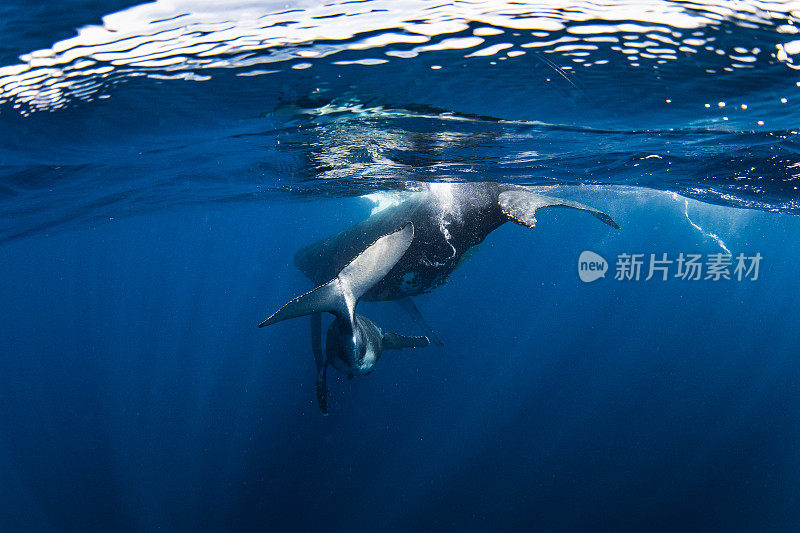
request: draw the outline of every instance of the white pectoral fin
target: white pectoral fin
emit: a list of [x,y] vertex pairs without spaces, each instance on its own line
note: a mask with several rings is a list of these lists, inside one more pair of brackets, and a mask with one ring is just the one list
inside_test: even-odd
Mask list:
[[518,224],[533,228],[536,222],[535,213],[537,209],[545,207],[566,207],[586,211],[613,228],[620,229],[619,225],[608,214],[583,204],[569,200],[541,195],[534,192],[518,189],[502,192],[497,199],[502,211],[511,220]]
[[348,304],[339,279],[335,279],[313,290],[290,301],[268,318],[259,324],[260,328],[285,320],[321,312],[330,312],[339,316],[345,317],[349,315]]
[[335,278],[327,283],[318,287],[313,290],[290,301],[258,326],[263,327],[285,320],[316,313],[329,312],[347,320],[353,325],[356,304],[359,298],[383,278],[395,265],[409,248],[414,234],[413,226],[410,222],[401,228],[380,238],[367,248],[341,270]]
[[341,279],[343,284],[348,287],[356,300],[360,298],[377,283],[382,280],[397,263],[409,248],[413,239],[414,233],[413,223],[408,222],[401,228],[378,239],[341,270],[337,277]]
[[428,338],[424,336],[406,336],[393,333],[387,333],[383,335],[382,344],[383,349],[391,349],[398,350],[406,348],[419,348],[428,346],[430,343]]
[[439,347],[443,347],[445,345],[425,319],[414,302],[411,297],[407,296],[396,301],[399,306],[411,317],[413,321],[417,323],[432,343]]

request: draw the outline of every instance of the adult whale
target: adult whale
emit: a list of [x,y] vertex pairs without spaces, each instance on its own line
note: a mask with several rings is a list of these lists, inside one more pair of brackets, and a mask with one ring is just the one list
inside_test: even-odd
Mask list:
[[583,204],[568,200],[542,195],[527,187],[494,182],[422,184],[422,191],[410,193],[406,199],[398,204],[380,211],[344,231],[323,239],[298,251],[295,256],[295,264],[316,286],[331,279],[339,270],[379,237],[408,222],[412,222],[415,229],[415,237],[409,248],[393,268],[362,297],[366,300],[397,300],[427,332],[434,343],[441,343],[422,317],[409,297],[427,292],[442,284],[459,264],[468,250],[481,242],[493,231],[509,220],[532,229],[536,222],[535,214],[538,209],[549,207],[564,207],[586,211],[615,229],[620,227],[608,214]]

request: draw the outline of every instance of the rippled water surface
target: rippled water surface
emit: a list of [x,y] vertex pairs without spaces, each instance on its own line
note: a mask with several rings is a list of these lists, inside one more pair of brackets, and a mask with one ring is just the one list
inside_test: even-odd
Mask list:
[[23,7],[7,6],[0,74],[1,195],[7,213],[0,231],[5,239],[70,222],[185,203],[258,198],[271,193],[353,194],[377,188],[395,188],[410,180],[491,180],[527,183],[618,184],[664,189],[715,203],[796,212],[798,83],[795,58],[800,49],[792,2],[627,2],[597,3],[410,2],[275,3],[158,1],[104,12],[98,2],[80,22],[53,6],[28,15]]

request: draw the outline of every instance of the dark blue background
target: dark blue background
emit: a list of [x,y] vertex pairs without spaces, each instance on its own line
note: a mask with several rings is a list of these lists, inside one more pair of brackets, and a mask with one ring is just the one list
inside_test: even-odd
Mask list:
[[[546,48],[504,61],[448,49],[372,66],[340,66],[332,61],[382,57],[383,49],[348,49],[296,71],[287,60],[268,76],[238,77],[237,69],[203,69],[211,80],[191,82],[124,76],[62,110],[22,116],[9,101],[0,110],[0,531],[395,530],[800,531],[800,362],[798,358],[800,223],[798,208],[797,74],[771,54],[796,36],[776,32],[771,21],[747,26],[728,18],[698,29],[721,49],[761,48],[752,69],[719,70],[731,60],[712,49],[638,67],[604,46],[591,55],[609,62],[559,73],[554,67],[572,62]],[[602,184],[555,192],[610,212],[623,228],[615,232],[583,212],[543,210],[533,231],[509,223],[493,233],[445,285],[416,301],[446,347],[387,353],[371,375],[350,381],[331,371],[328,418],[317,412],[307,321],[297,319],[259,330],[256,325],[289,299],[311,288],[291,262],[296,249],[366,217],[370,206],[353,196],[414,181],[489,180],[542,184]],[[717,233],[734,253],[763,254],[759,281],[615,281],[611,276],[586,285],[576,275],[580,251],[593,250],[613,263],[620,253],[718,253],[720,246],[686,219],[683,199],[661,189],[717,203],[761,208],[748,211],[691,202],[688,213],[707,233]],[[28,3],[15,0],[0,5],[0,65],[74,35],[75,29],[134,2],[82,0]],[[418,327],[391,301],[360,305],[359,310],[386,330],[419,335]],[[510,31],[486,38],[486,46],[508,41],[519,48],[534,37]],[[468,35],[487,22],[473,22],[465,31],[432,36],[431,44]],[[373,36],[388,30],[377,13]]]
[[[731,249],[765,256],[758,282],[615,281],[610,277],[587,285],[577,279],[577,256],[588,248],[613,261],[618,253],[715,253],[720,249],[686,222],[681,201],[659,193],[605,193],[601,190],[581,196],[614,214],[624,229],[616,232],[580,212],[544,211],[534,231],[508,224],[491,235],[445,286],[417,301],[447,346],[386,354],[372,375],[350,381],[333,372],[330,417],[322,418],[314,406],[313,367],[304,319],[259,330],[255,324],[309,285],[290,263],[296,248],[368,214],[364,200],[279,203],[184,210],[130,218],[5,243],[0,250],[2,316],[0,374],[0,526],[5,530],[119,530],[408,529],[483,529],[794,530],[800,522],[795,496],[800,488],[796,283],[798,222],[794,217],[691,204],[692,219],[725,237]],[[359,308],[386,329],[414,334],[415,326],[390,302]]]

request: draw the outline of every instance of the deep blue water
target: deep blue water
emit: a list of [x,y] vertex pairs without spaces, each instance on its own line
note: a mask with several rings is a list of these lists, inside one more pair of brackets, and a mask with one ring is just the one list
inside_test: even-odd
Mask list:
[[[800,417],[798,184],[796,37],[794,7],[760,3],[494,4],[404,2],[296,3],[97,2],[6,3],[0,9],[0,318],[0,531],[526,530],[552,531],[797,531],[800,526]],[[579,211],[542,209],[534,230],[507,223],[490,235],[444,285],[415,300],[446,346],[385,353],[372,374],[352,380],[329,370],[329,417],[317,410],[307,321],[293,320],[263,329],[255,326],[289,299],[312,288],[292,262],[297,249],[366,218],[375,205],[361,195],[447,181],[494,181],[536,185],[610,213],[623,228],[616,231]],[[614,269],[619,254],[718,254],[763,255],[758,280],[615,280]],[[420,335],[419,327],[392,302],[363,302],[358,310],[392,331]],[[586,284],[578,279],[578,256],[587,249],[604,256],[612,269],[605,278]]]

